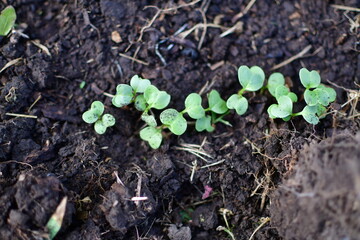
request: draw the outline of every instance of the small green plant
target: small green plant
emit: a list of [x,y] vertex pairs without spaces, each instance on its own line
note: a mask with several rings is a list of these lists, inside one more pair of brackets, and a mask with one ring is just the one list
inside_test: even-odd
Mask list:
[[[225,101],[216,90],[211,90],[207,96],[208,107],[204,108],[202,104],[202,97],[196,93],[192,93],[187,96],[184,103],[184,108],[181,112],[173,108],[167,108],[172,97],[167,93],[158,89],[148,79],[144,79],[136,75],[132,77],[129,84],[119,84],[116,88],[116,93],[113,97],[112,102],[113,106],[121,108],[133,104],[136,110],[142,112],[141,119],[146,124],[140,132],[140,137],[150,145],[154,149],[159,148],[162,142],[165,131],[169,131],[173,134],[178,136],[184,134],[189,124],[188,118],[195,120],[195,129],[199,132],[206,131],[210,132],[214,131],[216,123],[221,123],[231,126],[229,122],[223,119],[233,108],[238,115],[244,115],[248,108],[248,101],[243,95],[247,92],[263,91],[267,89],[272,96],[276,99],[277,103],[270,106],[267,111],[271,118],[280,118],[286,121],[290,120],[292,117],[302,115],[305,120],[312,124],[317,124],[326,111],[326,106],[336,99],[336,93],[333,89],[320,84],[320,75],[315,71],[310,72],[305,69],[301,69],[299,74],[301,82],[306,89],[304,95],[305,101],[307,104],[301,112],[293,113],[293,104],[298,101],[297,95],[290,91],[289,87],[285,84],[285,77],[280,73],[274,73],[270,75],[266,86],[264,86],[265,75],[263,70],[257,66],[250,67],[242,66],[238,70],[238,79],[242,87],[237,93],[232,95]],[[90,110],[83,113],[83,120],[88,123],[95,123],[94,127],[96,132],[103,134],[107,127],[115,125],[115,120],[113,116],[109,114],[103,114],[104,110],[104,106],[99,100],[92,103]],[[161,110],[157,121],[156,113]]]
[[115,125],[115,118],[110,114],[105,114],[103,115],[104,110],[104,106],[102,102],[98,101],[94,101],[91,105],[91,108],[87,111],[83,113],[82,117],[85,122],[90,124],[95,123],[94,126],[95,131],[99,134],[104,134],[107,128],[112,126]]
[[0,36],[6,36],[10,32],[13,27],[15,23],[16,18],[16,14],[15,9],[11,6],[7,6],[6,8],[1,11],[0,18]]
[[233,94],[227,101],[226,104],[229,109],[235,109],[238,115],[243,115],[247,111],[248,107],[248,101],[243,95],[246,91],[253,92],[257,91],[262,88],[264,83],[265,77],[264,71],[260,67],[256,66],[249,68],[246,66],[241,66],[238,70],[238,79],[242,87],[237,94]]
[[286,87],[280,75],[278,75],[270,81],[271,76],[270,75],[268,86],[269,91],[276,99],[278,103],[271,105],[268,109],[268,113],[271,118],[281,118],[286,121],[290,120],[292,117],[301,115],[307,122],[315,125],[319,123],[319,118],[323,117],[326,112],[326,106],[327,106],[336,99],[336,93],[334,89],[320,84],[321,80],[319,73],[313,70],[311,72],[304,68],[302,68],[299,72],[300,81],[306,89],[304,93],[304,99],[307,104],[301,112],[293,113],[293,103],[297,101],[297,96]]

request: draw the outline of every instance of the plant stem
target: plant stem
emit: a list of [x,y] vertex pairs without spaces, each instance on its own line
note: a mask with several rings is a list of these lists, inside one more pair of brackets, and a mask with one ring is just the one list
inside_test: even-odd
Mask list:
[[244,87],[242,90],[241,88],[238,92],[238,95],[242,96],[245,91]]

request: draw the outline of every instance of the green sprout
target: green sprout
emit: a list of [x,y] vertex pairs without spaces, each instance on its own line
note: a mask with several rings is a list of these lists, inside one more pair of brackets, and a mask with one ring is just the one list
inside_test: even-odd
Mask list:
[[246,92],[253,92],[257,91],[262,88],[265,79],[265,75],[263,70],[259,66],[254,66],[250,68],[244,65],[239,67],[238,72],[238,78],[242,89],[239,90],[237,94],[232,94],[228,100],[227,100],[226,104],[229,109],[234,109],[238,115],[243,115],[247,111],[248,107],[248,100],[242,95]]
[[157,128],[152,126],[147,126],[149,127],[146,127],[140,131],[140,138],[145,141],[147,141],[152,148],[155,149],[159,148],[161,144],[162,140],[162,132],[161,128]]
[[326,112],[326,106],[327,106],[336,99],[336,93],[334,89],[321,85],[321,79],[319,73],[313,70],[311,72],[304,68],[302,68],[299,72],[300,81],[306,89],[304,93],[304,99],[307,104],[301,112],[296,113],[292,113],[293,107],[293,102],[297,102],[297,96],[288,89],[284,84],[284,82],[279,75],[271,81],[271,77],[270,75],[268,86],[269,91],[277,100],[278,104],[273,104],[267,109],[270,118],[281,118],[286,121],[290,120],[292,117],[301,115],[308,123],[316,125],[319,121],[319,118],[323,117]]
[[[202,97],[196,93],[192,93],[187,96],[184,103],[184,108],[181,112],[173,108],[164,109],[170,104],[171,96],[166,92],[160,90],[152,84],[148,79],[144,79],[136,75],[132,77],[129,84],[119,84],[116,88],[116,93],[112,99],[113,105],[120,108],[132,104],[138,111],[142,112],[141,119],[145,124],[143,128],[140,132],[140,138],[145,141],[154,149],[159,148],[162,142],[165,131],[169,130],[172,134],[179,135],[184,134],[188,127],[187,116],[195,121],[195,129],[199,132],[206,131],[210,132],[214,131],[216,123],[222,123],[226,125],[231,126],[229,122],[223,119],[230,113],[231,108],[235,110],[237,114],[241,115],[245,114],[248,108],[248,100],[242,95],[247,92],[263,91],[267,89],[272,96],[276,99],[277,103],[270,105],[267,111],[271,118],[280,118],[287,122],[293,117],[301,115],[308,123],[317,124],[320,118],[324,117],[327,110],[326,107],[335,100],[336,96],[335,90],[320,84],[321,81],[320,76],[316,71],[309,71],[304,68],[300,70],[299,74],[302,85],[306,88],[304,98],[307,105],[299,113],[293,113],[293,104],[298,101],[298,96],[289,89],[285,82],[284,76],[280,73],[274,73],[270,75],[266,86],[264,86],[265,75],[263,70],[259,66],[254,66],[250,68],[246,66],[240,66],[238,70],[238,79],[242,87],[237,94],[233,94],[225,101],[216,90],[211,90],[207,96],[208,107],[204,108],[202,104]],[[92,103],[90,110],[83,113],[83,120],[88,123],[94,123],[95,131],[100,134],[104,134],[107,128],[115,124],[115,118],[109,114],[103,114],[104,110],[104,106],[99,100]],[[157,110],[162,110],[157,121]]]
[[15,23],[16,18],[17,18],[15,10],[12,6],[7,6],[6,8],[1,11],[0,18],[0,36],[6,36],[10,32],[13,27]]
[[115,125],[115,118],[110,114],[105,114],[103,115],[104,110],[104,106],[102,102],[98,101],[95,101],[91,104],[91,108],[87,111],[83,113],[82,118],[85,122],[90,124],[95,123],[94,126],[95,131],[99,134],[104,134],[106,131],[107,127],[111,127],[111,126]]

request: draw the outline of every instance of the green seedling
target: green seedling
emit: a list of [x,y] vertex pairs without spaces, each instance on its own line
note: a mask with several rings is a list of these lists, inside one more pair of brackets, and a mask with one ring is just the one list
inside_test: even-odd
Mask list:
[[[135,108],[141,112],[141,119],[145,122],[145,126],[140,132],[140,138],[149,143],[152,148],[156,149],[160,147],[163,137],[163,131],[167,129],[172,133],[176,135],[182,135],[187,129],[188,123],[185,117],[187,116],[195,120],[195,129],[199,132],[205,131],[212,132],[215,128],[215,124],[219,122],[230,126],[232,125],[223,118],[230,113],[230,109],[234,109],[238,115],[243,115],[248,110],[248,100],[242,95],[246,92],[253,92],[268,89],[269,93],[276,99],[277,103],[270,106],[267,110],[270,118],[280,118],[287,122],[293,117],[301,115],[308,122],[312,124],[317,124],[320,118],[324,117],[327,110],[326,108],[336,97],[336,93],[333,89],[320,84],[321,81],[320,76],[316,71],[309,71],[304,68],[300,70],[299,74],[302,85],[306,88],[304,95],[304,99],[307,104],[301,112],[293,113],[293,104],[298,101],[297,95],[290,91],[289,87],[285,84],[285,77],[280,73],[274,73],[270,75],[267,85],[263,87],[265,76],[264,72],[259,66],[254,66],[250,68],[246,66],[241,66],[238,70],[238,79],[242,87],[237,94],[233,94],[225,102],[216,90],[212,90],[207,96],[208,104],[208,108],[203,108],[202,103],[202,97],[196,93],[192,93],[187,96],[184,103],[185,107],[181,112],[173,108],[165,109],[169,104],[172,96],[152,85],[148,79],[143,79],[136,75],[131,79],[130,84],[119,84],[116,89],[116,93],[112,100],[113,105],[117,107],[123,107],[133,103]],[[109,114],[103,114],[104,110],[104,106],[99,100],[92,103],[90,110],[83,113],[83,120],[88,123],[94,123],[95,131],[100,134],[104,134],[107,128],[115,124],[115,120],[113,116]],[[157,111],[151,110],[163,110],[159,116],[159,121],[157,121],[156,116]]]
[[140,138],[145,141],[148,142],[150,146],[154,149],[156,149],[160,147],[162,140],[162,132],[161,128],[157,128],[152,126],[147,126],[149,127],[146,127],[140,131]]
[[104,134],[106,131],[107,127],[111,127],[111,126],[115,125],[115,118],[110,114],[105,114],[103,115],[104,110],[104,106],[102,102],[98,101],[95,101],[91,104],[91,108],[87,111],[83,113],[82,117],[85,122],[90,124],[94,123],[94,127],[95,131],[99,134]]
[[259,66],[254,66],[250,68],[246,66],[240,66],[238,70],[238,77],[240,84],[242,87],[237,94],[233,94],[227,101],[226,104],[229,109],[235,109],[238,115],[243,115],[247,111],[248,107],[248,100],[242,95],[246,92],[253,92],[257,91],[262,88],[265,79],[265,75],[263,70]]
[[201,132],[205,130],[209,132],[211,132],[215,130],[214,126],[217,122],[221,122],[229,126],[228,122],[223,120],[223,117],[227,115],[229,113],[229,109],[226,105],[226,101],[221,98],[220,94],[215,90],[211,90],[207,97],[209,106],[205,111],[210,113],[210,115],[205,115],[200,118],[197,119],[195,125],[195,129],[199,132]]
[[299,72],[299,74],[300,80],[302,84],[306,89],[304,95],[305,102],[306,102],[308,106],[312,106],[321,105],[326,107],[327,106],[336,99],[336,93],[334,89],[325,86],[320,84],[321,82],[320,76],[319,73],[314,70],[311,71],[311,72],[304,68],[302,68]]
[[[304,99],[307,104],[301,112],[296,113],[292,113],[293,106],[293,102],[297,102],[297,96],[289,91],[289,90],[286,86],[282,85],[282,80],[273,81],[272,85],[269,78],[269,84],[272,86],[268,86],[269,91],[277,100],[278,104],[271,105],[268,109],[268,113],[271,118],[281,118],[286,121],[290,120],[292,117],[301,115],[308,123],[316,125],[319,121],[319,118],[322,118],[326,112],[326,106],[327,106],[336,99],[336,93],[334,89],[325,86],[320,84],[321,80],[319,73],[315,71],[309,71],[303,67],[299,72],[300,80],[302,84],[306,89],[304,93]],[[275,86],[278,82],[279,86]]]
[[148,86],[144,92],[144,98],[147,104],[145,111],[146,112],[152,108],[160,110],[163,109],[168,106],[169,102],[170,103],[171,96],[164,91],[162,91],[158,90],[155,86],[152,85]]
[[113,98],[112,101],[113,105],[120,108],[128,105],[131,103],[135,102],[135,106],[137,109],[141,109],[142,112],[145,107],[146,107],[146,102],[143,96],[144,95],[136,95],[139,93],[144,93],[144,92],[151,84],[149,80],[140,78],[138,75],[134,75],[130,81],[130,85],[124,84],[119,84],[116,89],[116,93]]
[[17,18],[15,10],[12,6],[9,6],[7,7],[1,11],[0,18],[0,36],[4,36],[8,35],[8,34],[14,26],[16,18]]

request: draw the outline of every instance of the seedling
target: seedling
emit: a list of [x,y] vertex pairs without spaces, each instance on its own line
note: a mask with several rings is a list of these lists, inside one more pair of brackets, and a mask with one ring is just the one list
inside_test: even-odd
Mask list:
[[[141,119],[145,122],[145,126],[140,132],[140,137],[150,145],[154,149],[159,148],[163,139],[163,131],[167,130],[176,135],[183,135],[187,129],[188,125],[187,116],[195,121],[195,129],[199,132],[205,131],[212,132],[215,128],[215,124],[219,122],[230,126],[232,125],[223,118],[230,113],[230,109],[234,109],[238,115],[242,115],[248,110],[248,101],[243,95],[244,93],[267,89],[276,100],[278,104],[272,104],[267,111],[271,118],[280,118],[286,121],[290,120],[292,117],[302,115],[306,121],[312,124],[317,124],[326,111],[326,106],[336,98],[336,93],[333,89],[320,84],[320,75],[315,71],[310,72],[305,69],[301,69],[299,74],[301,82],[306,89],[304,98],[307,104],[301,112],[293,113],[293,104],[298,101],[297,95],[290,91],[289,87],[285,84],[285,77],[280,73],[274,73],[270,75],[267,85],[263,87],[265,76],[264,72],[259,66],[254,66],[250,68],[246,66],[241,66],[238,70],[238,79],[242,87],[237,94],[231,95],[226,102],[215,89],[207,95],[208,105],[207,109],[202,106],[202,97],[196,93],[192,93],[187,96],[184,103],[184,108],[181,112],[173,108],[164,109],[169,105],[171,97],[168,93],[160,90],[156,87],[147,79],[143,79],[137,75],[131,78],[130,84],[119,84],[116,89],[116,93],[113,97],[112,101],[113,105],[120,108],[133,103],[136,109],[142,112]],[[107,127],[115,125],[115,120],[113,116],[109,114],[103,114],[104,110],[104,106],[99,100],[92,103],[90,110],[83,113],[83,120],[88,123],[95,123],[94,127],[96,132],[100,134],[105,133]],[[162,110],[159,116],[159,122],[156,118],[156,112],[151,110]]]
[[104,134],[106,131],[107,127],[111,127],[111,126],[115,125],[115,118],[110,114],[105,114],[103,115],[104,110],[104,106],[102,102],[98,101],[94,101],[91,105],[91,108],[87,111],[83,113],[82,117],[85,122],[90,124],[95,123],[94,126],[95,131],[99,134]]
[[16,14],[15,9],[11,6],[9,6],[7,7],[1,11],[0,18],[0,36],[6,36],[10,32],[13,27],[15,23],[16,18]]
[[[270,82],[270,78],[269,81],[268,88],[270,93],[277,99],[278,104],[271,105],[268,109],[268,113],[271,118],[281,118],[286,121],[290,120],[292,117],[302,115],[307,122],[315,125],[319,123],[319,118],[323,117],[324,113],[326,113],[326,106],[327,106],[336,99],[336,93],[334,89],[325,86],[320,84],[321,80],[319,73],[313,70],[311,72],[304,68],[299,71],[300,80],[302,84],[306,89],[304,93],[304,97],[307,104],[301,112],[296,113],[292,113],[293,106],[293,102],[297,102],[297,96],[289,91],[286,87],[282,85],[282,80],[277,79]],[[279,86],[275,86],[278,82]]]
[[227,101],[226,104],[229,109],[235,109],[238,115],[243,115],[247,111],[248,107],[248,101],[243,95],[246,91],[253,92],[257,91],[262,88],[265,78],[264,71],[260,67],[256,66],[249,68],[246,66],[241,66],[238,70],[238,77],[240,84],[242,87],[237,94],[233,94]]

